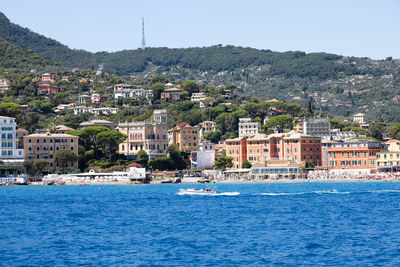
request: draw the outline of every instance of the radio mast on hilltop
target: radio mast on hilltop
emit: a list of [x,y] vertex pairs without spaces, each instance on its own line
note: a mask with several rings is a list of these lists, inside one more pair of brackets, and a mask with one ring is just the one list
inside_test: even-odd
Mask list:
[[144,23],[144,17],[142,17],[142,49],[145,49],[146,47],[145,38]]

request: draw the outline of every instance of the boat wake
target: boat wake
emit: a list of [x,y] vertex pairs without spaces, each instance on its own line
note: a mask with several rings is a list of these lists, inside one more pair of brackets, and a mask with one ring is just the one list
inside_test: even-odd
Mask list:
[[272,193],[274,192],[268,193],[262,193],[255,194],[253,195],[258,195],[275,196],[279,196],[292,195],[296,195],[315,194],[320,194],[318,195],[325,194],[350,194],[350,192],[342,192],[335,190],[322,190],[324,191],[320,191],[302,192],[294,192],[288,193],[290,192]]
[[181,190],[177,193],[175,194],[182,195],[196,195],[215,196],[236,196],[241,194],[238,192],[225,192],[219,193],[216,191],[205,191],[189,189],[187,190]]

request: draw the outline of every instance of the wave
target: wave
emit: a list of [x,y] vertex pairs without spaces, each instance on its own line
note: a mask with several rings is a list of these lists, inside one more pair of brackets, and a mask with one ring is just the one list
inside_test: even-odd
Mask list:
[[350,192],[342,192],[335,190],[322,190],[324,191],[320,191],[302,192],[294,192],[288,193],[290,192],[272,193],[274,192],[268,193],[259,193],[253,195],[261,195],[274,196],[291,195],[296,195],[313,194],[350,194]]

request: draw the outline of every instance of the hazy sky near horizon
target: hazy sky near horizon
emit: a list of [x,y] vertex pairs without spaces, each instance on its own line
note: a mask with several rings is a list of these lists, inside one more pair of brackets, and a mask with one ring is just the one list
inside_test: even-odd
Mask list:
[[383,59],[390,56],[400,59],[400,0],[338,0],[334,1],[322,0],[247,0],[203,0],[199,1],[169,0],[144,0],[140,1],[132,0],[71,0],[65,1],[43,0],[1,0],[0,9],[12,22],[58,41],[72,48],[83,49],[94,52],[101,51],[115,51],[140,48],[141,44],[141,17],[145,17],[145,34],[147,46],[177,48],[209,46],[219,44],[285,51],[326,52],[349,56],[370,57],[376,59]]

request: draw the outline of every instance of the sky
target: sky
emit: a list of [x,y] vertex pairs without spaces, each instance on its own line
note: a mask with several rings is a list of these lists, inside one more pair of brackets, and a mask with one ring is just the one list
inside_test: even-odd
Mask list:
[[93,52],[138,49],[141,45],[141,21],[144,16],[146,45],[150,47],[163,47],[176,48],[199,47],[221,44],[272,50],[281,52],[286,51],[325,52],[347,56],[368,57],[375,59],[383,59],[387,57],[400,58],[400,0],[274,0],[163,0],[129,0],[69,0],[65,1],[45,0],[1,0],[0,9],[12,22],[60,42],[73,49],[82,49]]

